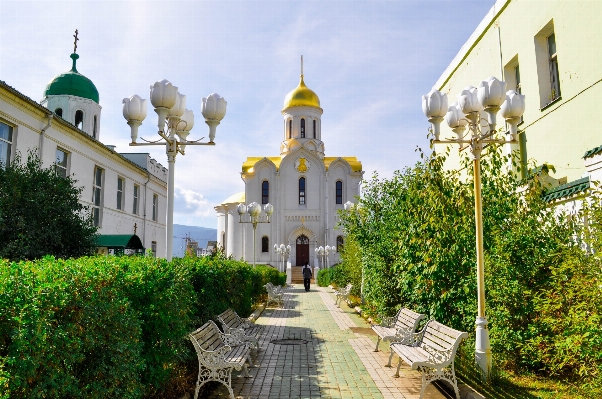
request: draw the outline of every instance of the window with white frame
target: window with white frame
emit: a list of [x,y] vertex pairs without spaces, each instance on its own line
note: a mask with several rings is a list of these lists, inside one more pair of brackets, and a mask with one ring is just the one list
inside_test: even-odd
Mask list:
[[556,45],[555,34],[553,33],[547,37],[548,56],[550,79],[551,90],[550,101],[554,101],[556,99],[560,97],[559,75],[558,68],[558,62],[556,49]]
[[335,192],[336,204],[342,204],[343,202],[343,183],[341,180],[337,180],[335,184]]
[[151,246],[151,248],[153,256],[154,257],[156,258],[157,254],[157,243],[156,241],[152,241]]
[[306,203],[306,181],[305,177],[301,177],[299,180],[299,204],[301,205],[305,205]]
[[11,150],[12,146],[13,136],[13,128],[5,123],[0,122],[0,167],[4,167],[10,163]]
[[152,209],[152,220],[156,222],[158,218],[158,194],[154,194],[153,196]]
[[57,148],[56,152],[54,168],[57,175],[65,178],[68,174],[68,152],[59,148]]
[[136,215],[138,215],[139,211],[139,201],[140,189],[139,185],[134,185],[133,196],[133,208],[132,213]]
[[78,129],[82,129],[83,131],[83,120],[84,116],[83,111],[79,110],[77,110],[75,114],[75,117],[74,124]]
[[95,226],[101,226],[102,210],[102,192],[103,174],[104,170],[100,167],[96,166],[94,170],[93,190],[92,203],[92,211],[93,221]]
[[121,177],[118,177],[117,188],[117,209],[120,210],[124,210],[124,202],[125,196],[124,198],[125,179]]

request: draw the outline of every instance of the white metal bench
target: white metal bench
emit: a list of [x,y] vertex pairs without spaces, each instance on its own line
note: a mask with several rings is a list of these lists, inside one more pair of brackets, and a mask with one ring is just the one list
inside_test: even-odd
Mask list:
[[[407,336],[416,332],[419,322],[426,317],[424,314],[417,313],[405,308],[401,308],[395,316],[382,318],[381,324],[374,324],[370,327],[378,335],[376,346],[374,351],[378,352],[381,339],[385,342],[390,341],[399,341],[404,342]],[[391,367],[391,354],[387,367]]]
[[340,308],[340,304],[344,299],[346,302],[353,286],[352,284],[346,284],[348,285],[344,288],[340,289],[335,289],[334,291],[336,298],[335,304]]
[[243,334],[243,340],[250,343],[253,347],[257,349],[259,348],[258,341],[258,335],[263,331],[263,326],[257,325],[246,319],[241,318],[233,309],[230,308],[216,317],[222,325],[222,326],[225,333],[230,334],[235,330],[240,330]]
[[263,286],[267,289],[266,290],[268,295],[268,298],[266,303],[266,307],[271,303],[275,303],[279,305],[280,306],[282,306],[283,302],[283,291],[282,287],[276,287],[272,284],[268,282],[268,283]]
[[460,398],[454,366],[454,361],[457,349],[461,342],[469,334],[451,328],[433,320],[429,320],[421,332],[409,335],[404,342],[394,342],[390,344],[391,351],[399,354],[399,361],[395,377],[399,377],[399,370],[403,359],[412,369],[416,369],[422,373],[422,385],[420,396],[422,398],[427,385],[437,379],[448,381],[453,387],[456,395],[456,399]]
[[200,388],[207,382],[212,381],[222,382],[228,388],[231,399],[235,399],[231,384],[231,374],[233,369],[239,370],[244,369],[245,377],[249,377],[246,362],[251,364],[250,355],[250,349],[248,344],[241,341],[241,333],[233,334],[226,334],[222,333],[213,321],[209,321],[201,327],[189,335],[190,339],[195,347],[199,363],[199,372],[195,392],[194,399],[197,399]]

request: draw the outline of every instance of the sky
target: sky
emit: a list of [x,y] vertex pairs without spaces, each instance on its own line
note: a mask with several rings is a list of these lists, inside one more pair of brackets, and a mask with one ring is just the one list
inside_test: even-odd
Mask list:
[[[326,156],[355,156],[363,163],[364,179],[370,179],[375,171],[384,179],[418,161],[417,147],[428,148],[427,131],[429,125],[421,109],[421,96],[429,91],[496,0],[382,1],[49,1],[0,0],[0,79],[36,101],[41,101],[46,84],[56,76],[70,70],[75,28],[79,33],[77,70],[94,82],[99,92],[102,109],[99,137],[104,144],[115,145],[118,152],[147,152],[164,166],[168,165],[164,147],[130,147],[130,130],[122,114],[122,98],[137,94],[148,100],[150,84],[166,78],[187,95],[187,107],[195,112],[195,124],[188,140],[207,138],[208,130],[200,111],[201,98],[215,92],[227,99],[227,114],[217,129],[216,146],[187,147],[185,156],[177,155],[175,170],[175,204],[174,223],[215,228],[217,223],[214,207],[233,194],[245,190],[240,174],[242,164],[248,156],[277,156],[284,136],[282,110],[284,98],[299,83],[300,55],[304,56],[304,82],[319,96],[322,109],[322,134]],[[155,114],[149,101],[148,115],[139,130],[139,137],[158,140]]]

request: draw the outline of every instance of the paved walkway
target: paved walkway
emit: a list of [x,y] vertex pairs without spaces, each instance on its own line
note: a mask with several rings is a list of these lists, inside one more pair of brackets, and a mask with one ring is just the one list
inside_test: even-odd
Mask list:
[[[396,369],[384,367],[388,360],[388,351],[373,352],[374,342],[368,336],[351,330],[358,331],[356,324],[348,314],[335,306],[331,289],[313,286],[308,294],[299,285],[286,290],[284,307],[280,308],[267,308],[256,322],[266,326],[260,341],[260,349],[253,361],[258,366],[250,369],[251,378],[238,377],[238,372],[233,372],[232,385],[236,396],[242,398],[264,398],[268,399],[291,398],[323,398],[418,399],[421,386],[421,375],[405,365],[400,369],[400,378],[393,378]],[[216,399],[228,398],[228,390],[221,386],[213,384],[211,392],[205,391],[204,397]],[[443,395],[432,384],[427,387],[424,399],[444,399]],[[270,342],[276,339],[302,339],[308,343],[299,345],[279,345]]]

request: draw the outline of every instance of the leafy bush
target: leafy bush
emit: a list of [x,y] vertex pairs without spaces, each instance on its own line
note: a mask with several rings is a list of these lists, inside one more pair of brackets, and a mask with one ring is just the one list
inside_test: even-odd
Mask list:
[[[349,238],[359,243],[364,271],[363,295],[368,304],[382,314],[390,314],[401,305],[426,314],[451,327],[471,333],[474,340],[474,322],[476,314],[475,237],[473,183],[470,172],[464,178],[456,171],[443,169],[444,157],[435,155],[401,172],[396,172],[392,179],[379,179],[377,174],[366,184],[354,212],[341,213],[342,224]],[[549,366],[550,359],[534,355],[533,347],[544,341],[551,344],[559,334],[541,321],[542,303],[539,298],[548,298],[560,282],[554,273],[574,250],[573,230],[562,214],[541,200],[541,192],[535,184],[525,189],[504,168],[507,160],[497,151],[491,151],[481,160],[486,286],[486,300],[491,342],[497,358],[516,368],[536,371]],[[535,344],[524,347],[529,341]],[[578,328],[590,328],[582,324]]]
[[334,271],[338,266],[339,265],[334,265],[330,268],[328,268],[320,270],[317,277],[317,285],[321,287],[326,287],[332,284],[333,282],[332,276]]
[[80,201],[81,188],[75,186],[76,181],[71,178],[58,176],[53,167],[44,169],[37,155],[32,152],[25,163],[21,163],[21,158],[18,153],[13,162],[4,167],[0,164],[0,243],[0,257],[14,260],[37,259],[49,254],[63,258],[83,256],[92,254],[95,247],[97,229],[94,225],[89,211]]
[[10,262],[0,259],[0,398],[84,398],[137,398],[152,396],[159,397],[175,375],[185,369],[196,356],[186,334],[231,305],[242,315],[249,314],[252,304],[266,291],[260,286],[268,282],[281,285],[286,276],[268,267],[252,268],[249,264],[218,258],[177,259],[172,262],[146,257],[99,257],[62,260],[48,257],[32,262]]

